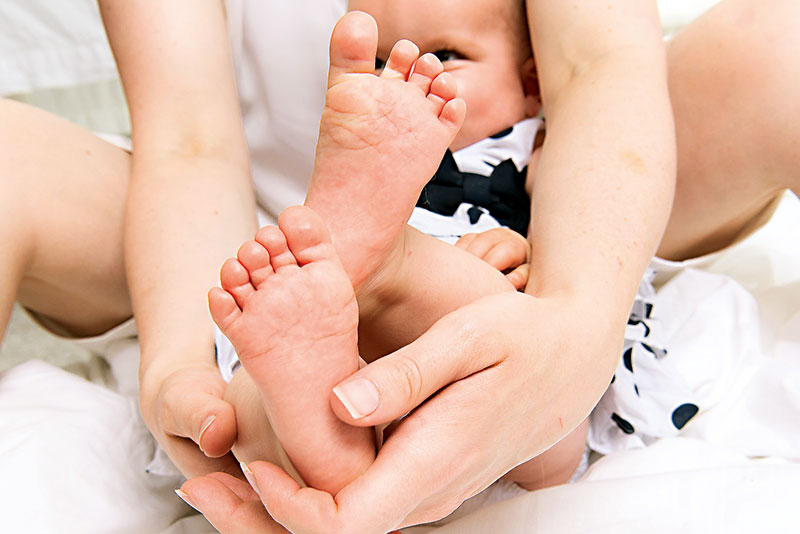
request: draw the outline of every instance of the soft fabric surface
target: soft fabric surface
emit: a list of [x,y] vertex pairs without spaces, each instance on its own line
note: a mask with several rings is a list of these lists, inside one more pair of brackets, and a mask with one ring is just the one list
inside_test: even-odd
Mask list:
[[116,79],[116,69],[99,16],[97,2],[92,0],[63,0],[56,3],[46,0],[4,0],[0,5],[0,94],[18,94],[55,87],[73,86]]
[[700,442],[682,438],[671,438],[645,449],[608,456],[597,462],[581,483],[552,488],[483,507],[464,517],[440,528],[415,527],[404,532],[419,534],[469,534],[604,533],[692,533],[696,532],[773,533],[796,532],[800,524],[800,511],[796,504],[797,486],[800,481],[800,465],[769,461],[751,461]]
[[139,414],[136,399],[124,396],[35,359],[0,374],[0,471],[3,481],[0,485],[0,529],[4,532],[37,533],[154,533],[164,530],[189,511],[172,492],[180,481],[147,475],[144,470],[153,455],[154,443]]

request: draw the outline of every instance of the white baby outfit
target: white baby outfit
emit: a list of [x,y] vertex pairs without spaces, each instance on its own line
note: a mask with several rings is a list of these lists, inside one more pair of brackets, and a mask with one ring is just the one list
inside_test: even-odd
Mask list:
[[626,330],[623,353],[609,387],[590,417],[589,445],[592,450],[605,454],[618,450],[623,443],[649,444],[659,438],[676,436],[699,411],[696,397],[682,376],[673,368],[665,342],[662,322],[659,318],[659,308],[655,306],[656,290],[652,284],[657,272],[651,267],[640,284]]
[[448,150],[436,174],[422,192],[408,224],[427,234],[452,244],[465,234],[482,232],[503,226],[511,228],[526,236],[529,219],[530,200],[525,190],[526,169],[530,159],[535,137],[543,123],[540,118],[528,118],[505,130],[453,153]]

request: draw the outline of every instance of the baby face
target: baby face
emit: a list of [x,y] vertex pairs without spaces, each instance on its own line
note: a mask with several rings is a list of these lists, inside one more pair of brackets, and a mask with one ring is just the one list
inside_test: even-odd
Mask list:
[[382,66],[395,42],[401,39],[412,40],[420,49],[421,53],[433,53],[441,60],[446,71],[452,74],[458,83],[458,96],[464,99],[467,105],[467,113],[463,127],[450,148],[454,151],[479,141],[508,127],[538,111],[538,101],[534,95],[526,94],[525,77],[534,73],[529,44],[519,29],[521,22],[512,20],[519,10],[510,8],[514,0],[376,0],[351,0],[348,8],[369,13],[376,19],[379,28],[378,67]]

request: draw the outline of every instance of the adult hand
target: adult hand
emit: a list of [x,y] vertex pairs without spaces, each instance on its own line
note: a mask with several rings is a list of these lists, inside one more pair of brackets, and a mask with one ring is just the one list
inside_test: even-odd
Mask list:
[[187,481],[178,493],[190,506],[203,513],[206,519],[222,534],[286,534],[286,530],[270,518],[257,494],[247,482],[225,473],[214,473]]
[[[510,292],[481,299],[444,317],[414,343],[361,369],[335,389],[339,395],[348,396],[347,407],[337,398],[331,398],[334,411],[346,422],[363,427],[386,423],[411,411],[392,432],[369,470],[334,496],[311,488],[301,488],[281,469],[265,462],[250,463],[251,480],[272,517],[293,532],[385,532],[408,525],[438,520],[519,464],[546,450],[584,420],[606,388],[617,362],[619,342],[607,324],[586,324],[586,303],[567,297],[539,299],[523,294]],[[206,497],[200,509],[210,518],[221,517],[221,508],[208,498],[215,493],[217,502],[245,502],[227,487],[211,484],[208,476],[184,487],[192,500],[199,486]],[[247,507],[255,515],[261,511]]]
[[229,452],[237,434],[234,408],[222,399],[226,384],[215,366],[198,364],[179,368],[163,374],[151,369],[142,376],[140,399],[143,417],[149,429],[171,459],[184,474],[191,477],[216,471],[223,471],[241,476],[238,464]]

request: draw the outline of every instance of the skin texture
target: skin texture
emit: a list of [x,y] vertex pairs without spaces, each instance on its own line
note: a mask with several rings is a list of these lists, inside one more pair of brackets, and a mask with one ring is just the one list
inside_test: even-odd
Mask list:
[[[361,304],[361,347],[374,329],[376,342],[386,340],[387,332],[403,346],[415,338],[399,338],[396,325],[418,324],[421,314],[437,319],[466,302],[463,288],[453,284],[453,275],[436,261],[442,249],[465,267],[472,258],[402,226],[412,205],[457,130],[447,116],[465,103],[454,98],[453,78],[433,54],[422,55],[409,41],[399,40],[378,76],[371,75],[378,33],[371,18],[356,12],[336,25],[331,44],[331,78],[322,119],[314,175],[307,202],[321,213],[333,231],[336,248],[359,293]],[[289,208],[281,217],[280,228],[266,227],[240,248],[238,258],[228,260],[221,270],[222,291],[216,290],[209,294],[210,309],[218,325],[235,346],[247,373],[261,391],[264,409],[284,448],[308,485],[334,493],[362,472],[375,457],[361,447],[352,447],[354,427],[330,425],[328,419],[334,416],[327,405],[331,387],[357,369],[354,347],[346,328],[325,313],[325,303],[339,293],[338,282],[324,275],[321,262],[305,267],[298,257],[302,274],[289,278],[288,269],[280,268],[285,242],[310,233],[327,234],[324,221],[308,210]],[[581,457],[584,428],[566,449],[558,445],[527,468],[516,468],[513,478],[531,488],[567,481]],[[503,241],[507,231],[488,232],[487,239],[501,242],[487,250],[489,261],[506,261],[502,244],[513,244],[518,263],[527,259],[527,243],[522,236]],[[239,459],[265,459],[253,450],[272,438],[271,434],[238,439],[233,450]],[[511,287],[491,283],[499,274],[481,266],[494,277],[471,273],[473,298]],[[234,404],[239,418],[262,415],[258,404]],[[385,173],[386,164],[406,159],[410,152],[415,157],[397,173]],[[485,256],[480,238],[471,251],[475,257]],[[269,262],[280,277],[265,278]],[[373,303],[371,313],[363,313],[365,300]],[[399,322],[391,324],[381,317],[389,313]],[[517,101],[521,104],[526,97],[519,91]],[[228,391],[242,387],[240,379]],[[370,209],[378,200],[382,210]],[[377,321],[384,327],[377,330],[372,324]],[[294,327],[273,327],[284,322]],[[479,115],[472,123],[485,123]]]
[[[584,302],[564,287],[546,285],[542,297],[508,292],[474,302],[439,320],[426,336],[365,368],[343,383],[343,387],[362,378],[377,386],[380,400],[374,410],[355,421],[342,404],[332,399],[333,410],[344,420],[363,427],[393,420],[429,397],[442,387],[451,384],[418,409],[397,427],[366,474],[336,494],[336,501],[323,492],[309,488],[301,489],[289,477],[273,472],[268,487],[258,483],[262,497],[272,516],[291,530],[324,531],[334,525],[334,531],[384,531],[399,525],[439,518],[512,467],[540,453],[581,422],[587,412],[575,407],[593,405],[600,396],[616,363],[619,342],[605,330],[610,318],[599,323],[595,347],[607,347],[606,358],[591,361],[600,371],[581,378],[581,386],[575,387],[574,376],[563,371],[578,363],[586,365],[570,346],[548,338],[537,331],[523,341],[511,333],[525,332],[541,318],[560,323],[561,329],[586,306]],[[355,513],[350,505],[358,500],[361,507],[384,509],[378,502],[394,502],[394,509],[380,520]],[[486,447],[486,436],[501,435],[511,443],[527,443],[498,457],[495,447]],[[547,406],[527,386],[531,374],[548,378]],[[469,423],[454,420],[443,406],[469,406]],[[314,527],[313,520],[301,511],[310,507],[321,511],[325,520]],[[518,425],[525,412],[538,414],[538,425]],[[440,341],[444,331],[449,339],[447,354],[460,353],[460,358],[444,357]],[[491,389],[495,403],[475,405]],[[397,498],[388,496],[397,487],[412,488]],[[542,349],[536,356],[526,352],[522,345]],[[411,470],[397,469],[398,462],[418,466]],[[454,425],[466,424],[470,432],[455,431]],[[424,453],[409,444],[426,442]],[[262,464],[250,464],[257,477]],[[440,460],[444,457],[457,459],[458,465]],[[493,407],[497,405],[505,408],[501,417]],[[559,359],[536,357],[559,353]],[[424,490],[417,473],[425,473]],[[577,81],[578,88],[593,82]],[[364,495],[364,487],[371,487],[370,495]],[[610,282],[619,282],[618,271]],[[439,268],[433,272],[457,272]],[[604,383],[592,383],[602,376]],[[539,176],[537,183],[549,181]],[[518,394],[527,390],[524,400]]]
[[[227,261],[221,271],[222,288],[209,293],[210,310],[221,331],[231,340],[245,370],[261,391],[264,409],[280,441],[306,484],[334,493],[362,473],[374,459],[375,446],[373,429],[348,426],[335,416],[328,405],[332,386],[359,369],[357,340],[359,311],[352,286],[382,292],[381,286],[413,287],[388,263],[405,258],[404,225],[412,204],[464,119],[464,102],[455,98],[455,86],[434,55],[418,56],[418,50],[406,40],[397,44],[380,76],[373,75],[376,28],[365,14],[355,14],[339,23],[332,38],[329,88],[321,123],[314,174],[307,201],[329,220],[337,241],[334,247],[324,221],[308,207],[288,208],[280,217],[279,228],[265,227],[239,249],[238,257]],[[383,172],[386,167],[412,153],[414,157],[399,176]],[[237,413],[260,411],[256,405],[235,405]],[[238,439],[234,453],[245,459],[239,449],[253,446]],[[367,62],[360,61],[362,43],[368,43]],[[383,209],[368,209],[377,201]]]
[[[666,232],[658,251],[660,257],[679,260],[715,251],[730,244],[753,230],[752,223],[785,188],[800,194],[800,153],[797,149],[799,109],[787,102],[786,95],[796,93],[800,78],[800,67],[793,52],[800,46],[797,22],[800,18],[800,6],[794,1],[771,2],[769,9],[760,10],[756,2],[745,0],[729,0],[715,6],[672,40],[669,47],[669,77],[674,110],[679,157],[676,195]],[[713,144],[714,151],[702,150]]]
[[517,290],[524,289],[527,283],[529,272],[530,245],[526,238],[514,231],[507,228],[498,228],[477,234],[465,234],[456,242],[456,246],[482,259],[493,267],[502,272],[507,272],[506,277]]
[[[241,245],[238,256],[225,262],[220,275],[222,286],[209,292],[209,309],[223,333],[231,340],[244,369],[241,373],[253,379],[261,396],[255,405],[233,404],[238,414],[253,411],[267,417],[275,434],[304,481],[313,486],[334,493],[365,470],[375,457],[374,431],[367,428],[355,428],[344,423],[331,412],[328,401],[329,390],[338,382],[359,369],[357,341],[358,308],[352,286],[321,221],[313,227],[301,219],[304,207],[296,207],[281,214],[280,227],[263,227],[253,240]],[[233,450],[237,457],[246,458],[238,448],[256,440],[262,448],[271,435],[248,438],[246,423]],[[233,385],[226,394],[229,399],[238,385]]]
[[379,23],[378,63],[382,64],[394,43],[401,39],[408,39],[415,43],[422,53],[433,53],[442,60],[446,71],[457,81],[459,95],[467,104],[467,119],[450,147],[454,151],[474,143],[506,128],[528,116],[534,116],[540,107],[535,90],[535,69],[524,29],[523,13],[517,13],[506,0],[500,3],[501,15],[497,15],[498,2],[494,0],[479,0],[470,4],[470,9],[462,9],[455,0],[431,2],[382,2],[375,0],[355,0],[349,3],[349,9],[369,12]]
[[[133,175],[143,177],[141,189],[128,191],[130,156],[74,126],[19,104],[0,101],[0,155],[11,164],[2,175],[4,257],[0,265],[0,320],[7,318],[14,297],[76,335],[98,333],[135,312],[143,324],[142,408],[149,427],[187,475],[235,466],[207,459],[194,444],[199,442],[211,456],[223,455],[236,436],[235,420],[213,361],[209,327],[204,296],[224,258],[255,231],[252,197],[224,35],[224,16],[220,1],[139,2],[100,2],[133,111],[136,151]],[[535,191],[542,204],[564,202],[563,210],[541,213],[535,244],[549,267],[530,280],[539,299],[532,301],[509,295],[490,297],[447,317],[409,349],[368,372],[382,388],[381,406],[363,424],[403,414],[431,391],[414,387],[419,376],[401,372],[424,353],[432,356],[417,367],[442,385],[471,371],[481,371],[445,389],[410,418],[369,474],[339,493],[336,526],[364,525],[364,532],[441,515],[514,464],[558,438],[580,415],[546,417],[539,435],[519,437],[513,426],[553,408],[540,400],[568,383],[570,390],[592,389],[605,372],[580,380],[559,378],[570,366],[511,367],[525,382],[501,373],[503,367],[475,356],[475,350],[506,355],[511,364],[533,351],[529,362],[547,362],[551,355],[585,366],[615,354],[617,324],[627,312],[620,303],[632,295],[634,272],[647,261],[649,244],[638,233],[657,239],[658,231],[646,226],[629,232],[623,223],[650,221],[657,227],[662,216],[616,192],[640,184],[642,196],[670,203],[669,181],[654,189],[635,170],[657,171],[663,164],[646,150],[629,151],[629,136],[669,150],[669,143],[640,130],[653,116],[618,109],[631,97],[662,99],[661,90],[628,83],[615,59],[626,56],[641,77],[659,61],[660,33],[637,18],[622,20],[637,7],[624,2],[584,3],[534,1],[529,4],[549,129],[542,169],[555,178]],[[717,248],[733,240],[782,188],[800,189],[795,139],[800,138],[798,108],[790,99],[800,84],[796,59],[798,4],[790,0],[774,1],[767,10],[751,0],[726,0],[669,44],[669,84],[675,108],[679,158],[676,204],[664,241],[663,254],[674,259]],[[240,480],[218,475],[189,482],[190,493],[224,532],[258,532],[263,506]],[[304,502],[288,500],[293,488],[285,483],[264,499],[300,528],[311,532],[330,517],[291,517]],[[644,66],[607,38],[609,14],[594,8],[617,13],[613,26],[649,32],[631,46],[648,58]],[[450,463],[451,407],[462,400],[471,410],[469,418],[462,413],[457,428],[474,428],[474,434],[457,436],[466,449],[455,467]],[[488,462],[466,448],[483,443],[475,435],[488,432],[506,437]],[[499,412],[469,401],[501,386],[510,404]],[[264,495],[276,473],[269,465],[254,464],[254,476]],[[592,327],[577,344],[569,336],[576,315]],[[577,198],[564,184],[598,173]],[[122,263],[124,205],[130,206],[126,247],[128,268]],[[610,122],[580,102],[609,104]],[[36,214],[22,209],[9,199],[35,199]],[[598,283],[571,276],[583,268]],[[621,213],[597,214],[611,206],[624,206]],[[426,443],[426,455],[417,454],[417,443]],[[620,139],[627,152],[618,151],[613,139]],[[520,394],[531,397],[523,411]],[[468,368],[451,365],[466,358]]]

